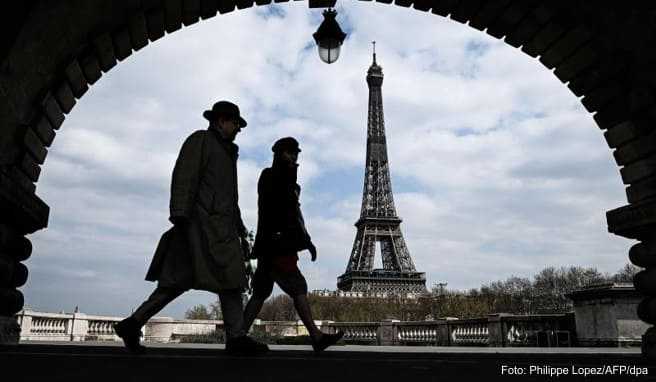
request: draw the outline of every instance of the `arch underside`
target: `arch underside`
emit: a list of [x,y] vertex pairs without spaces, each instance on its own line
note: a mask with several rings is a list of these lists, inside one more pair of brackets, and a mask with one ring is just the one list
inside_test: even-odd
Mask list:
[[[19,264],[26,250],[23,236],[47,227],[49,206],[36,195],[36,185],[49,149],[78,100],[108,71],[152,42],[202,20],[248,8],[272,4],[272,0],[163,0],[95,1],[72,0],[68,1],[22,1],[17,9],[0,16],[4,26],[0,41],[0,98],[0,212],[0,255]],[[379,2],[448,18],[484,32],[536,58],[579,98],[588,112],[592,113],[614,156],[627,194],[627,205],[606,212],[609,232],[641,241],[631,249],[631,262],[646,269],[635,286],[648,296],[641,306],[640,317],[651,324],[656,322],[656,239],[653,234],[656,223],[656,134],[652,127],[656,117],[654,58],[655,27],[648,16],[656,10],[656,5],[602,6],[585,0],[568,1],[506,0],[492,1],[470,0],[384,0]],[[0,286],[0,300],[11,291],[19,292],[15,281]]]

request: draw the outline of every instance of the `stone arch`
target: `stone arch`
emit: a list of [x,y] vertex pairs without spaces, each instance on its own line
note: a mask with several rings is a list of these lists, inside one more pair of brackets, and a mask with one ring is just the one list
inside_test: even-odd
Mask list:
[[[243,9],[272,4],[272,0],[128,0],[121,2],[107,0],[92,2],[77,0],[54,2],[33,0],[25,2],[17,12],[3,16],[8,27],[0,39],[0,93],[5,101],[0,107],[0,231],[0,306],[7,307],[0,314],[9,316],[22,308],[22,294],[16,288],[25,283],[27,272],[21,263],[31,252],[29,241],[22,236],[47,227],[49,206],[36,196],[36,185],[49,148],[67,115],[90,87],[117,64],[154,41],[201,20]],[[655,87],[656,77],[653,73],[656,5],[629,8],[618,5],[601,8],[583,0],[573,1],[502,0],[490,2],[478,0],[379,0],[379,2],[446,17],[484,32],[536,58],[578,97],[601,129],[619,167],[622,181],[626,186],[628,205],[607,212],[609,232],[641,241],[630,250],[630,259],[634,264],[647,268],[636,277],[636,287],[648,296],[639,309],[640,318],[651,324],[656,324],[656,240],[653,233],[656,222],[656,134],[651,130],[656,114]],[[656,331],[652,327],[644,342],[656,343]]]

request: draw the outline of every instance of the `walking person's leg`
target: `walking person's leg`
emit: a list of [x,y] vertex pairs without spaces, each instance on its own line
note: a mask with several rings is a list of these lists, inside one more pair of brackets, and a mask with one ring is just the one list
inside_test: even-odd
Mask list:
[[344,332],[338,332],[334,334],[323,333],[315,324],[311,313],[311,309],[307,297],[307,283],[304,277],[298,268],[296,268],[289,271],[281,272],[274,271],[272,274],[273,278],[283,291],[292,297],[296,311],[307,329],[312,341],[313,350],[318,353],[335,344],[342,338]]
[[257,316],[260,312],[265,301],[271,295],[273,288],[273,284],[274,282],[269,275],[270,267],[261,261],[262,265],[258,267],[253,277],[253,292],[244,310],[243,326],[245,333],[249,332],[252,325]]
[[230,290],[223,290],[218,293],[223,317],[226,341],[245,335],[243,324],[243,316],[242,293],[240,289],[234,289]]
[[140,344],[141,330],[142,326],[152,317],[164,308],[168,304],[185,292],[181,289],[162,287],[158,286],[150,296],[127,318],[114,325],[114,329],[117,335],[122,338],[125,345],[129,351],[139,354],[145,352],[145,347]]
[[266,299],[253,294],[250,298],[244,309],[243,327],[245,332],[248,333],[254,321],[261,310]]
[[317,341],[320,340],[323,334],[318,328],[315,323],[312,317],[311,310],[307,298],[307,294],[299,294],[292,297],[294,304],[296,310],[301,320],[307,329],[309,334],[313,341]]
[[242,291],[238,289],[219,291],[219,298],[223,315],[224,326],[226,341],[226,352],[236,355],[251,355],[262,354],[268,351],[268,346],[258,342],[247,336],[244,324],[244,313],[242,307]]
[[185,292],[185,290],[181,289],[158,286],[148,299],[141,304],[130,316],[142,327],[147,321],[158,313],[167,305]]

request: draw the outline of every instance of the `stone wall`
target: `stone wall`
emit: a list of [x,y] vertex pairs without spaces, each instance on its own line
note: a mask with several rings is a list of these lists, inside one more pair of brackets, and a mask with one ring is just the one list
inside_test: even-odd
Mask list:
[[610,283],[590,287],[570,293],[568,297],[573,299],[578,340],[582,346],[639,346],[641,342],[641,336],[650,326],[639,319],[636,312],[639,304],[645,296],[635,290],[632,284],[624,283]]

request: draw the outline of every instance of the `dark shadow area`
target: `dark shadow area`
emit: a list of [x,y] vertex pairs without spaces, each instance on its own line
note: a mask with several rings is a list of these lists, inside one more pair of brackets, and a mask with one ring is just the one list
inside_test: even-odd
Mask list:
[[[512,380],[514,376],[501,369],[525,370],[520,380],[538,381],[555,380],[547,374],[559,368],[569,369],[569,375],[557,377],[560,381],[606,380],[610,381],[649,380],[653,379],[619,374],[600,376],[571,375],[573,369],[580,373],[611,365],[631,366],[654,375],[656,368],[643,359],[637,350],[615,349],[604,351],[586,349],[552,352],[532,348],[506,350],[474,348],[429,348],[425,350],[391,347],[361,348],[357,346],[334,347],[318,356],[313,353],[310,346],[272,346],[272,350],[265,356],[240,357],[228,356],[221,345],[154,346],[146,356],[131,356],[121,346],[92,344],[82,346],[43,344],[23,344],[0,346],[0,359],[5,375],[13,375],[12,381],[33,381],[43,379],[54,382],[75,380],[132,380],[147,381],[208,379],[226,381],[372,381],[403,380],[410,381],[482,380]],[[531,376],[530,367],[544,367],[542,376],[536,368]]]

